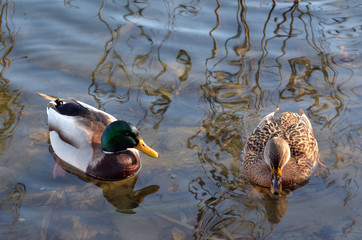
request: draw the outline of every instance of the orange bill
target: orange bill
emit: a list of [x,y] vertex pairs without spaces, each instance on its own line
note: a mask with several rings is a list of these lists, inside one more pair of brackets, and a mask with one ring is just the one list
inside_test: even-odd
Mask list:
[[142,139],[139,139],[139,143],[138,144],[135,148],[147,155],[152,156],[150,157],[158,158],[159,156],[159,154],[154,150],[148,146],[147,145]]

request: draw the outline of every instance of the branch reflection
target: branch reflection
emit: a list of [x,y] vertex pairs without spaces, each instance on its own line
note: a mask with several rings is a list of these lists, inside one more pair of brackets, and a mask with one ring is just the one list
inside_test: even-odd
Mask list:
[[[12,142],[14,132],[19,123],[24,107],[24,106],[19,99],[21,92],[16,89],[12,89],[9,84],[11,80],[4,77],[5,72],[9,69],[13,60],[9,56],[15,45],[15,40],[16,32],[11,25],[12,19],[12,14],[15,8],[15,4],[11,1],[2,1],[0,4],[0,40],[0,63],[1,67],[0,74],[0,156],[2,156],[9,148]],[[2,184],[0,190],[0,211],[8,212],[11,215],[13,224],[17,221],[20,215],[20,210],[21,204],[26,192],[26,186],[22,183],[12,183],[9,179],[9,163],[12,159],[6,159],[2,158],[1,161],[2,168],[0,170],[0,174],[2,177]],[[8,222],[2,218],[1,223]]]
[[[247,7],[245,1],[240,1],[237,11],[235,35],[224,39],[214,36],[223,31],[221,23],[224,16],[218,14],[223,5],[218,2],[215,12],[217,22],[210,33],[214,46],[211,57],[206,60],[207,71],[205,75],[206,82],[201,86],[206,115],[197,133],[189,139],[189,148],[197,148],[199,160],[205,172],[205,177],[197,177],[190,183],[189,190],[199,202],[199,212],[195,228],[200,232],[198,237],[219,237],[232,236],[236,238],[266,238],[273,230],[273,224],[280,222],[288,208],[287,199],[289,189],[278,200],[270,196],[267,190],[252,185],[242,177],[239,157],[246,138],[252,129],[266,112],[270,112],[277,106],[287,111],[294,111],[299,108],[305,108],[313,122],[329,128],[333,133],[337,123],[346,109],[345,102],[348,97],[341,89],[341,85],[346,83],[349,79],[337,79],[338,71],[349,75],[349,70],[336,65],[324,46],[326,40],[318,27],[324,19],[312,15],[308,5],[301,8],[297,2],[282,12],[273,5],[261,29],[247,19]],[[259,29],[263,34],[259,42],[252,38],[261,34],[250,34]],[[305,56],[306,48],[314,54]],[[289,73],[289,81],[284,80],[286,73]]]
[[[89,88],[89,94],[92,95],[101,108],[110,101],[115,101],[120,103],[124,103],[134,101],[140,106],[143,117],[140,122],[144,121],[148,114],[152,114],[154,119],[158,119],[154,124],[154,128],[157,129],[161,123],[173,99],[185,85],[192,67],[191,59],[188,53],[185,49],[180,48],[172,52],[173,56],[166,59],[175,59],[175,62],[165,62],[163,55],[171,54],[167,52],[168,42],[175,30],[176,19],[177,15],[194,14],[198,11],[197,1],[191,1],[186,4],[173,5],[173,3],[167,2],[163,6],[156,2],[154,7],[161,7],[167,9],[161,15],[156,17],[145,8],[145,4],[141,2],[129,1],[123,6],[128,12],[123,15],[122,19],[115,21],[113,16],[103,16],[103,10],[106,5],[104,0],[98,14],[99,20],[105,25],[109,32],[109,40],[106,41],[104,48],[104,54],[100,59],[92,74],[92,82]],[[165,27],[167,31],[163,29],[154,29],[149,27],[154,21],[161,22],[165,22]],[[177,77],[173,81],[167,77],[176,73]],[[151,104],[146,107],[148,99]],[[136,99],[131,99],[131,96],[136,96]]]
[[0,63],[1,67],[0,74],[0,139],[0,156],[8,149],[11,143],[14,131],[18,124],[24,107],[18,99],[21,93],[19,90],[13,90],[9,85],[10,79],[4,78],[4,74],[9,68],[12,61],[13,60],[8,57],[12,50],[15,44],[15,36],[16,34],[9,25],[11,20],[9,15],[13,10],[14,6],[12,2],[5,1],[5,2],[1,4],[1,8],[0,17],[1,21],[0,36],[1,39],[0,44]]
[[[22,201],[26,193],[26,188],[25,184],[22,183],[10,184],[5,180],[3,178],[2,184],[3,184],[2,188],[6,187],[6,191],[1,190],[0,193],[0,211],[4,211],[9,213],[10,214],[12,218],[12,222],[15,223],[18,219],[20,215],[20,209]],[[4,222],[3,218],[0,222]]]

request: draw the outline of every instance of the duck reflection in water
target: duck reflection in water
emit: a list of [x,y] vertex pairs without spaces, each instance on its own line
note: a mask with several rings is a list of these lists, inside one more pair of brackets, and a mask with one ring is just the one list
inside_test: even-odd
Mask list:
[[[301,184],[292,189],[288,188],[279,196],[272,195],[269,189],[255,185],[249,185],[248,190],[240,192],[240,185],[228,186],[230,190],[224,192],[199,178],[191,182],[190,186],[190,190],[196,199],[200,201],[199,206],[198,220],[195,227],[202,235],[206,235],[211,238],[214,237],[222,237],[230,235],[235,236],[235,239],[243,238],[247,235],[251,236],[257,232],[265,237],[269,234],[268,227],[271,232],[273,224],[277,224],[282,221],[288,209],[288,202],[287,198],[291,192],[297,188],[301,187]],[[220,231],[221,225],[223,229],[221,234]],[[239,183],[244,186],[247,183]],[[254,216],[258,216],[256,219]],[[228,233],[225,235],[222,233]]]
[[138,207],[143,201],[146,196],[157,192],[161,188],[157,185],[151,185],[144,188],[138,190],[134,190],[134,188],[138,178],[137,174],[125,179],[116,181],[109,181],[99,180],[91,177],[82,172],[68,164],[61,159],[54,153],[53,153],[56,163],[54,170],[54,177],[55,177],[64,173],[63,170],[70,173],[75,175],[82,180],[88,182],[92,183],[98,187],[102,189],[103,195],[107,201],[115,207],[118,212],[131,214],[135,213],[134,209]]
[[287,198],[288,194],[298,188],[302,187],[310,181],[310,179],[306,179],[306,180],[297,185],[288,188],[283,191],[283,193],[278,196],[271,194],[269,189],[267,188],[256,186],[252,186],[252,190],[251,188],[248,197],[252,199],[256,198],[259,199],[260,203],[264,206],[267,220],[272,224],[276,224],[280,222],[283,218],[286,213],[288,208],[288,203]]

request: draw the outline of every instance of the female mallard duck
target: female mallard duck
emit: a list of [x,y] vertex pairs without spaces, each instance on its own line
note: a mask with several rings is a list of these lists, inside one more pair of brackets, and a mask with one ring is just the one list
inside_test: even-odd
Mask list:
[[318,145],[310,122],[302,109],[299,114],[290,112],[283,112],[278,117],[274,117],[275,113],[280,109],[278,109],[264,117],[248,138],[243,151],[243,170],[246,176],[254,183],[264,187],[270,187],[272,194],[281,194],[282,186],[291,186],[299,183],[309,177],[319,158]]
[[[67,99],[60,99],[41,94],[39,95],[51,100],[47,108],[50,139],[51,144],[56,155],[65,162],[92,177],[103,180],[117,180],[124,179],[136,174],[141,167],[138,150],[150,156],[157,158],[158,153],[146,145],[135,126],[125,121],[119,120],[109,114],[95,108],[89,105],[71,98]],[[69,100],[68,104],[63,100]]]

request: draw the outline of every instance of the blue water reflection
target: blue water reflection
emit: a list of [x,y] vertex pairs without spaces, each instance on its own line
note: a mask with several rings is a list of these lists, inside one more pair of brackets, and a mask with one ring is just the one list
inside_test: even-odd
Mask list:
[[[0,117],[0,170],[4,180],[0,187],[0,212],[5,214],[0,219],[0,234],[11,239],[33,238],[112,239],[206,239],[288,238],[359,239],[361,234],[360,186],[361,120],[361,69],[361,5],[358,0],[342,1],[276,1],[276,6],[270,1],[78,1],[20,1],[1,2],[0,81],[1,92]],[[149,144],[160,152],[161,156],[158,160],[142,156],[143,168],[133,183],[117,186],[84,181],[73,174],[53,177],[54,160],[48,143],[45,102],[36,96],[35,92],[43,92],[54,96],[75,97],[117,117],[135,123]],[[320,159],[328,168],[319,167],[304,186],[284,191],[280,198],[272,198],[266,190],[250,184],[240,170],[240,155],[246,138],[261,118],[278,107],[283,111],[297,111],[302,107],[311,120],[319,145]],[[139,194],[138,190],[146,190],[146,194]]]

